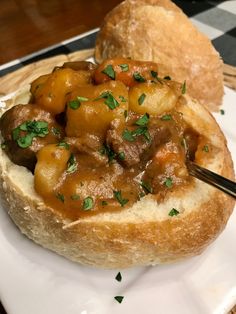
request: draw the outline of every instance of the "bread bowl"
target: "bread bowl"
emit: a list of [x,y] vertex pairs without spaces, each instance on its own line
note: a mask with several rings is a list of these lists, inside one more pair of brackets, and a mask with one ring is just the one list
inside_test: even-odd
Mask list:
[[159,63],[159,75],[163,77],[167,75],[171,76],[174,80],[181,82],[186,80],[188,85],[188,94],[213,111],[217,111],[222,102],[223,94],[223,78],[222,69],[223,63],[219,55],[207,37],[197,29],[179,7],[169,0],[125,0],[111,11],[106,16],[98,34],[95,49],[95,58],[97,62],[101,62],[105,59],[120,56],[127,57],[131,57],[132,59],[153,61]]
[[[216,238],[225,227],[233,208],[234,202],[230,197],[200,181],[189,177],[183,163],[184,159],[180,160],[182,169],[183,180],[182,184],[175,178],[167,183],[170,174],[165,176],[163,193],[149,193],[138,200],[127,202],[127,197],[116,192],[118,207],[111,211],[79,211],[79,217],[73,212],[66,211],[62,207],[62,194],[59,195],[58,206],[52,206],[41,196],[35,191],[33,173],[24,167],[14,164],[8,157],[3,148],[0,153],[1,183],[0,187],[1,199],[5,204],[10,216],[22,232],[35,242],[72,260],[83,264],[103,268],[123,268],[141,265],[153,265],[163,263],[169,263],[199,254]],[[174,89],[172,96],[176,93],[175,88],[180,89],[174,101],[174,107],[158,107],[158,119],[165,123],[169,123],[170,113],[174,115],[180,113],[181,119],[198,134],[197,146],[194,152],[196,162],[201,165],[226,177],[233,179],[234,175],[232,160],[226,144],[225,138],[215,120],[206,108],[183,92],[183,83],[171,86],[169,81],[153,77],[156,82],[141,82],[129,87],[130,96],[139,100],[148,84],[168,91]],[[8,109],[16,105],[30,102],[29,85],[23,90],[18,91],[10,100],[6,101],[6,105],[1,111],[2,115]],[[132,65],[132,60],[109,60],[94,71],[101,72],[110,64],[116,70],[115,64],[127,64]],[[143,102],[136,110],[148,110]],[[150,64],[153,73],[158,65]],[[114,84],[115,80],[108,80],[106,84]],[[107,80],[107,76],[103,73],[102,80]],[[87,94],[81,96],[89,98],[90,89]],[[143,112],[138,112],[139,116],[144,117]],[[41,192],[45,192],[47,181]],[[157,150],[156,158],[161,157]],[[150,111],[150,117],[156,116]],[[148,91],[145,98],[148,102]],[[0,128],[3,124],[3,119],[1,119]],[[144,190],[149,192],[147,185]],[[159,105],[164,104],[162,99]],[[85,85],[81,90],[86,90]],[[146,159],[143,154],[141,159]],[[111,198],[114,202],[114,194]]]

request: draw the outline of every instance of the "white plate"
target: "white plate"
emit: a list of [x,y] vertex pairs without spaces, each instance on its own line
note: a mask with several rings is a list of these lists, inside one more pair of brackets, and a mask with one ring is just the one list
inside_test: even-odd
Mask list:
[[[132,313],[139,314],[171,314],[176,313],[185,314],[226,313],[236,302],[236,246],[235,242],[236,228],[236,210],[232,215],[226,229],[214,243],[200,256],[175,265],[131,269],[122,271],[123,281],[118,283],[114,278],[119,270],[107,271],[93,269],[75,264],[35,244],[22,235],[9,218],[5,211],[1,209],[0,214],[0,297],[9,314],[128,314]],[[236,162],[236,137],[235,128],[236,106],[236,93],[226,88],[223,108],[226,115],[215,114],[216,117],[228,139],[228,145]],[[120,304],[113,299],[117,295],[123,295],[125,300]]]

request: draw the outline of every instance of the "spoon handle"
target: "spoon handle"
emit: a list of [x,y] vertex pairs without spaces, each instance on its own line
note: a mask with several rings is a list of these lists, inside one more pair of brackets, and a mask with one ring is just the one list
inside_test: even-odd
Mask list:
[[194,163],[194,162],[189,161],[186,163],[190,175],[194,176],[198,179],[203,181],[217,188],[226,193],[234,198],[236,198],[236,183],[211,171],[207,169],[201,167]]

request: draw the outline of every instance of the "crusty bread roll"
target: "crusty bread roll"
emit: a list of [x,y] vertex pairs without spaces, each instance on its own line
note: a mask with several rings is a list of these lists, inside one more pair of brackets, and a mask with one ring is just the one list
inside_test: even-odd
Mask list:
[[176,81],[183,82],[186,80],[189,94],[213,111],[217,111],[222,101],[223,93],[223,85],[222,62],[217,51],[216,51],[207,37],[198,31],[181,9],[169,0],[126,0],[119,5],[106,16],[96,41],[95,56],[96,60],[100,62],[107,58],[113,58],[118,56],[127,57],[138,60],[145,60],[154,61],[160,64],[158,73],[161,78],[168,75]]
[[[35,242],[72,260],[84,264],[104,268],[122,268],[140,265],[152,265],[172,262],[199,254],[214,240],[225,227],[233,208],[234,202],[229,196],[194,178],[189,185],[179,188],[168,193],[162,202],[157,202],[152,194],[148,194],[132,206],[113,213],[108,212],[82,218],[77,221],[71,221],[62,217],[58,212],[46,206],[43,201],[35,192],[32,173],[25,168],[12,163],[6,155],[4,150],[0,149],[0,190],[1,200],[5,205],[12,219],[22,232]],[[197,163],[224,176],[232,179],[234,175],[231,157],[227,147],[225,138],[214,119],[208,111],[196,101],[192,100],[189,96],[183,95],[178,110],[182,112],[185,121],[194,129],[207,138],[208,142],[216,148],[206,154],[206,158],[202,158],[202,148],[200,144],[196,153]],[[28,92],[19,91],[11,100],[6,101],[6,107],[2,109],[2,113],[11,106],[28,100]],[[179,216],[170,217],[168,214],[171,208],[177,208],[180,212]]]

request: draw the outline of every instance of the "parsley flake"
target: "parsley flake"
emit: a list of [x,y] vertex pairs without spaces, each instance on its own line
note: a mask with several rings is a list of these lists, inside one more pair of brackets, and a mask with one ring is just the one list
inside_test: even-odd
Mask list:
[[144,93],[142,93],[138,99],[138,104],[141,105],[142,105],[146,97],[146,94]]
[[[49,132],[48,127],[48,123],[45,121],[38,121],[34,120],[32,121],[28,120],[30,121],[26,121],[20,125],[16,128],[12,130],[12,138],[17,142],[18,146],[22,148],[26,148],[30,146],[32,144],[33,138],[38,137],[45,137]],[[21,131],[26,132],[21,137]]]
[[109,107],[109,109],[113,110],[117,107],[119,106],[119,102],[115,99],[111,92],[107,91],[105,92],[104,92],[97,98],[94,100],[98,100],[103,98],[105,99],[104,103]]
[[74,100],[69,101],[68,105],[71,109],[75,110],[79,108],[81,104],[81,103],[78,99],[74,99]]
[[27,147],[31,146],[33,139],[34,136],[32,134],[28,134],[26,135],[21,137],[17,139],[17,143],[19,147],[23,148],[27,148]]
[[167,80],[171,80],[171,77],[169,76],[165,76],[164,79]]
[[78,165],[75,158],[74,154],[71,154],[68,160],[67,165],[67,171],[65,172],[70,173],[74,173],[77,169]]
[[203,149],[202,150],[208,153],[209,152],[209,148],[208,145],[204,145]]
[[4,149],[2,150],[6,149],[7,146],[5,142],[4,142],[2,143],[1,143],[0,147],[2,148],[0,149]]
[[115,296],[114,298],[118,303],[122,303],[122,302],[124,298],[124,296]]
[[108,204],[108,202],[107,201],[103,201],[101,202],[102,206],[107,206]]
[[133,74],[133,78],[138,82],[146,82],[146,79],[138,72],[134,72]]
[[169,114],[165,114],[167,115],[163,115],[161,118],[161,120],[166,121],[172,120],[172,116]]
[[121,68],[122,72],[126,72],[130,69],[129,68],[128,64],[120,64],[119,67]]
[[81,102],[88,101],[89,99],[85,97],[79,96],[77,96],[77,100]]
[[122,198],[121,192],[120,190],[118,191],[113,191],[114,196],[119,203],[120,203],[121,207],[122,207],[126,204],[127,204],[129,200],[127,199]]
[[57,199],[60,200],[63,204],[65,200],[65,199],[64,195],[60,193],[57,193],[56,196]]
[[127,141],[131,142],[135,141],[136,137],[142,135],[143,135],[145,139],[149,142],[151,141],[151,137],[148,131],[147,127],[143,126],[141,126],[135,129],[136,130],[131,131],[127,129],[124,130],[122,134],[123,139],[127,140]]
[[168,179],[167,177],[164,183],[166,187],[171,188],[173,186],[173,182],[172,178],[168,177]]
[[111,163],[116,156],[116,154],[111,148],[108,144],[104,144],[101,149],[100,152],[103,155],[107,155],[109,163],[110,161]]
[[115,80],[115,72],[112,65],[107,65],[106,68],[101,72],[103,73],[107,75],[107,76],[113,80]]
[[51,131],[54,135],[60,135],[60,129],[55,127],[53,127],[52,126]]
[[[163,84],[163,83],[159,77],[158,78],[158,73],[155,71],[151,70],[150,72],[151,72],[152,77],[158,81],[159,83]],[[158,83],[155,81],[150,81],[153,83]]]
[[90,100],[89,99],[85,97],[79,96],[77,96],[76,99],[69,101],[68,105],[71,109],[75,110],[79,108],[81,104],[81,102],[86,101]]
[[122,134],[123,139],[128,141],[131,142],[135,141],[135,137],[133,136],[132,131],[130,131],[127,129],[125,129]]
[[83,206],[82,209],[86,211],[89,210],[91,210],[94,204],[92,197],[89,196],[85,198],[83,202]]
[[152,187],[151,186],[148,182],[142,180],[140,184],[144,190],[148,193],[152,193],[153,191]]
[[127,102],[127,100],[124,96],[120,95],[119,96],[119,100],[120,98],[121,102]]
[[121,160],[125,160],[125,153],[124,152],[121,152],[118,154],[118,158]]
[[128,111],[126,110],[125,109],[124,114],[125,119],[126,119],[128,115]]
[[158,73],[155,71],[152,70],[150,71],[153,78],[157,78],[158,77]]
[[186,92],[186,79],[182,85],[181,90],[182,94],[185,94]]
[[122,280],[122,276],[120,272],[118,272],[115,278],[118,282],[121,282]]
[[148,124],[149,120],[149,115],[150,114],[146,113],[136,121],[135,124],[139,126],[146,126]]
[[179,211],[174,208],[172,208],[168,215],[171,216],[177,216],[179,213]]
[[58,147],[62,147],[66,149],[67,150],[69,150],[70,146],[69,144],[63,141],[58,143],[57,144]]
[[223,115],[225,114],[225,111],[222,109],[220,109],[220,114]]
[[80,198],[81,197],[77,194],[73,194],[72,196],[71,194],[71,199],[74,200],[79,200]]

